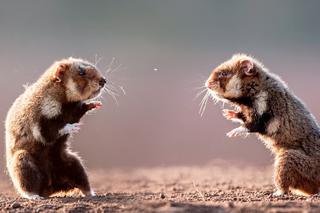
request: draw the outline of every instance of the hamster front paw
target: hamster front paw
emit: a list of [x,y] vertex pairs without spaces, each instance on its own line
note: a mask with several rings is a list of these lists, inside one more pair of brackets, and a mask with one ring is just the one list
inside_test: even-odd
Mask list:
[[102,107],[102,103],[99,101],[93,101],[91,102],[86,104],[87,109],[88,111],[98,109]]
[[230,120],[234,122],[243,123],[243,121],[239,116],[239,112],[234,111],[232,110],[224,109],[223,112],[223,116],[228,120]]
[[227,136],[230,138],[240,136],[246,137],[250,134],[249,133],[248,129],[242,126],[241,126],[237,128],[236,128],[231,131],[227,133]]
[[69,124],[69,123],[65,125],[59,132],[60,135],[62,136],[68,134],[73,134],[79,132],[81,124],[82,123],[77,123]]
[[227,120],[231,120],[237,118],[237,112],[233,111],[234,110],[223,109],[223,115]]

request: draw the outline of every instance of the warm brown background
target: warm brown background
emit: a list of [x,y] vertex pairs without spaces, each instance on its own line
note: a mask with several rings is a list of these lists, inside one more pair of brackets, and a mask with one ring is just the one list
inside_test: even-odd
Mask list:
[[[222,118],[220,105],[209,104],[203,118],[198,113],[200,99],[193,101],[196,92],[195,88],[201,86],[211,69],[236,52],[250,53],[263,60],[267,67],[280,75],[286,80],[293,91],[304,100],[316,117],[320,120],[319,85],[320,50],[319,1],[301,1],[297,0],[285,1],[258,1],[160,0],[66,1],[29,1],[0,1],[0,58],[1,70],[0,87],[1,95],[0,118],[4,122],[6,113],[14,99],[23,91],[23,84],[34,81],[54,60],[70,56],[83,57],[93,61],[96,54],[104,58],[99,65],[101,70],[105,70],[112,57],[116,57],[116,64],[122,64],[124,68],[113,75],[119,84],[125,87],[127,95],[119,98],[120,105],[116,106],[109,96],[104,95],[104,108],[98,112],[85,118],[82,130],[72,141],[72,147],[80,153],[89,168],[132,167],[167,165],[201,165],[216,159],[246,163],[252,165],[266,165],[272,162],[271,154],[254,136],[247,140],[226,138],[225,133],[236,126]],[[4,158],[0,159],[0,170],[4,170]],[[0,155],[4,157],[4,142],[0,150]],[[2,124],[0,137],[4,138]]]

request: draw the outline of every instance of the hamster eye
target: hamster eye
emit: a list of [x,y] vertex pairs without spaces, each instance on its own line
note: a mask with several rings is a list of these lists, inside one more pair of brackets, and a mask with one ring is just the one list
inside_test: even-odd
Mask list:
[[227,78],[231,76],[231,73],[228,71],[222,71],[218,74],[218,78]]
[[85,76],[86,74],[86,72],[84,68],[80,66],[79,69],[79,75],[81,76]]

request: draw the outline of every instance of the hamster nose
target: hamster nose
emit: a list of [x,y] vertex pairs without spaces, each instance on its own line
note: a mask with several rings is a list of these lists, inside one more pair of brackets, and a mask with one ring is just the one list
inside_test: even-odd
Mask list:
[[107,82],[106,79],[103,77],[102,77],[99,82],[99,84],[102,88],[106,83]]
[[211,80],[207,80],[205,83],[205,87],[209,89],[211,89],[213,85],[213,81]]

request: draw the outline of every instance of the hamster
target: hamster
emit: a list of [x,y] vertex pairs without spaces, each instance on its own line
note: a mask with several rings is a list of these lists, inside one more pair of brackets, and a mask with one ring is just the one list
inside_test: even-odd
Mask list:
[[95,66],[89,62],[81,59],[71,58],[67,58],[56,62],[46,70],[40,78],[35,83],[28,87],[15,101],[9,111],[5,122],[6,144],[6,160],[8,173],[17,191],[22,197],[30,199],[36,199],[49,196],[57,192],[62,192],[71,190],[75,188],[79,189],[84,196],[90,196],[95,194],[90,186],[87,174],[80,158],[76,153],[72,152],[67,142],[70,135],[78,131],[80,127],[79,120],[90,110],[101,108],[101,103],[91,100],[98,96],[106,83],[106,79],[101,74]]
[[310,112],[305,105],[288,87],[280,77],[268,71],[261,62],[245,54],[237,54],[214,69],[205,84],[211,95],[216,100],[223,101],[235,106],[236,110],[224,110],[224,115],[228,120],[232,120],[240,123],[242,125],[226,134],[230,137],[255,133],[273,153],[275,157],[274,168],[274,180],[277,190],[273,195],[282,195],[290,192],[306,195],[311,195],[319,192],[320,180],[320,128],[315,118]]

